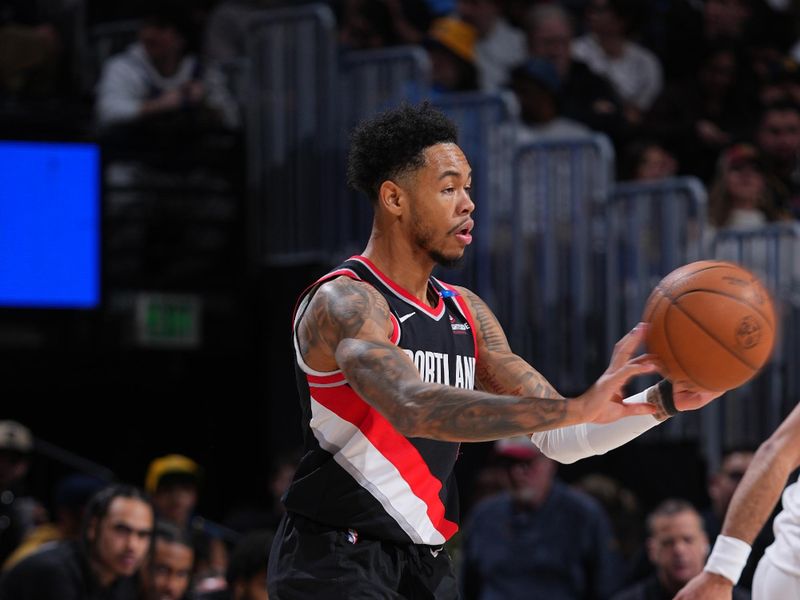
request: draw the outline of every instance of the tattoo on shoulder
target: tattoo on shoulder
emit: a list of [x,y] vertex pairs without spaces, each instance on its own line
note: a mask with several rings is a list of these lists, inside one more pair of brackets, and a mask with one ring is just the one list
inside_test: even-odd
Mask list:
[[307,347],[312,347],[316,344],[326,344],[332,351],[343,337],[355,337],[369,319],[384,324],[389,318],[389,309],[384,299],[371,285],[356,281],[346,277],[341,277],[325,284],[317,291],[301,324],[303,333],[302,337],[306,342]]

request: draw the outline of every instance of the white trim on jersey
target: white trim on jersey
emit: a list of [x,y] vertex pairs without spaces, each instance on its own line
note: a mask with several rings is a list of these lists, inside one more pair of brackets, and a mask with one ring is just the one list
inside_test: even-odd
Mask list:
[[320,446],[333,455],[334,460],[374,497],[379,501],[386,513],[392,517],[415,544],[440,545],[446,541],[444,536],[438,531],[428,516],[426,503],[416,495],[394,465],[383,456],[380,452],[358,428],[318,402],[312,396],[310,400],[312,416],[310,426]]

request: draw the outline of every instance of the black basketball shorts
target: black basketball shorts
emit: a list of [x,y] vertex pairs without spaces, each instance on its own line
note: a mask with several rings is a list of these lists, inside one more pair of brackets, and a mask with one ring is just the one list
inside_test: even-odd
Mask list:
[[267,579],[270,600],[334,600],[351,599],[400,600],[457,600],[458,590],[451,560],[445,549],[421,545],[396,543],[361,538],[354,530],[337,530],[293,514],[286,514],[282,519],[276,533],[270,553]]

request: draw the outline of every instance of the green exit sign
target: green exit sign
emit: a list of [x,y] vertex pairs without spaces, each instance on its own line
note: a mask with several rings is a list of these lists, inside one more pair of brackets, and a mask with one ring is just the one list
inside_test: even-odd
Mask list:
[[141,346],[196,349],[201,343],[201,302],[198,296],[186,294],[141,293],[136,296],[135,315],[136,342]]

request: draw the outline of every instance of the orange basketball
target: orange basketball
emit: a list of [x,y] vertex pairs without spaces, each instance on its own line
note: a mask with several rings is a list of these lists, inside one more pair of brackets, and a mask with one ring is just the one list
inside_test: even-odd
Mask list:
[[647,351],[656,354],[663,366],[663,375],[671,381],[690,380],[697,386],[711,391],[726,391],[740,386],[756,375],[770,357],[776,337],[776,318],[772,300],[767,290],[754,274],[734,263],[717,261],[697,261],[678,268],[662,279],[646,302],[643,319],[650,324],[646,338]]

